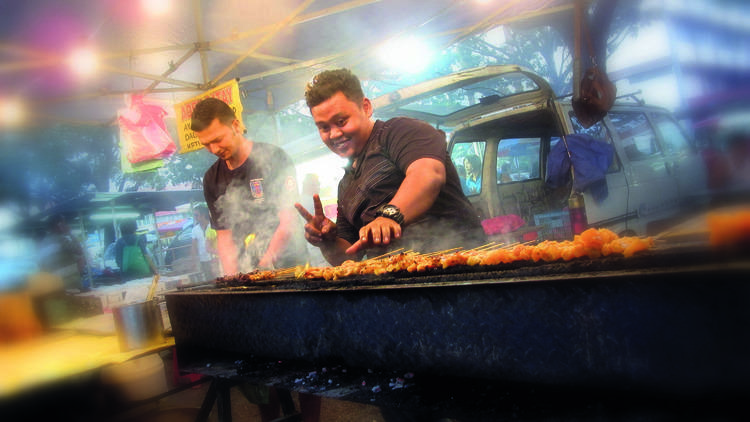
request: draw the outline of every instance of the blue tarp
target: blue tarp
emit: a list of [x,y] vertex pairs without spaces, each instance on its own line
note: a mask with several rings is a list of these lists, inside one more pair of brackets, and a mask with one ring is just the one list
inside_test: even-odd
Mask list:
[[[575,173],[573,189],[579,192],[589,189],[591,194],[596,201],[600,202],[606,198],[608,194],[605,176],[608,169],[612,162],[614,154],[614,148],[609,144],[598,140],[586,134],[572,134],[565,137],[570,151]],[[550,151],[547,163],[547,177],[546,182],[550,187],[555,188],[562,186],[569,182],[570,176],[570,159],[566,150],[565,142],[561,139]]]

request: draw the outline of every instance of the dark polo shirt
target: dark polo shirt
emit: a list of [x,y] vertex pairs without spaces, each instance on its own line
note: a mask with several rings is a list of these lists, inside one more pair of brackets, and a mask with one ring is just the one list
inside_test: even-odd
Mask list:
[[337,224],[338,236],[352,243],[357,242],[359,229],[375,219],[375,211],[380,205],[389,203],[404,180],[406,170],[411,163],[421,158],[434,158],[444,163],[446,170],[446,182],[432,207],[418,220],[403,227],[402,239],[394,244],[392,248],[403,247],[420,252],[426,252],[447,249],[453,247],[471,247],[483,243],[486,239],[477,214],[462,191],[457,171],[449,157],[444,133],[419,120],[401,117],[384,121],[376,121],[372,132],[363,151],[348,164],[338,189],[338,211]]

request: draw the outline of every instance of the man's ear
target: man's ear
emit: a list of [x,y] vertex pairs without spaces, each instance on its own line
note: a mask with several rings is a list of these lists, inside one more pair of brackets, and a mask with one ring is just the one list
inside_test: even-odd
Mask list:
[[366,96],[362,101],[362,108],[368,118],[372,117],[373,111],[373,107],[371,101]]
[[241,122],[237,119],[234,119],[232,123],[231,128],[233,132],[233,135],[236,136],[243,133],[242,128]]

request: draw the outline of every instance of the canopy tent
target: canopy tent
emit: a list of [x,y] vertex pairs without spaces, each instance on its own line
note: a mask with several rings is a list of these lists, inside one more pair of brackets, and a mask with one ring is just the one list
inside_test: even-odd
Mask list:
[[[148,17],[139,2],[127,0],[72,0],[64,2],[45,0],[28,0],[23,2],[4,2],[0,7],[0,96],[18,96],[32,102],[32,113],[36,122],[55,121],[90,124],[113,124],[118,109],[124,106],[123,95],[129,93],[146,93],[151,101],[162,101],[166,106],[185,100],[232,78],[239,79],[246,113],[278,110],[302,98],[304,87],[314,73],[326,67],[352,67],[361,77],[377,79],[383,68],[373,56],[377,46],[399,36],[421,36],[442,49],[463,38],[501,24],[563,21],[571,33],[574,0],[507,0],[501,1],[445,0],[286,0],[271,2],[236,0],[210,0],[172,1],[172,8],[164,16]],[[99,73],[86,80],[76,80],[67,67],[68,52],[79,45],[87,45],[99,53]]]

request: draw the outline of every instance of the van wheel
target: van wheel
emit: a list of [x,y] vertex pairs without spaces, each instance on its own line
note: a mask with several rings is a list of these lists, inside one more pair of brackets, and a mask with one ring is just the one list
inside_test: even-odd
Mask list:
[[633,237],[637,236],[637,234],[634,230],[630,229],[627,229],[622,231],[617,235],[620,237]]

